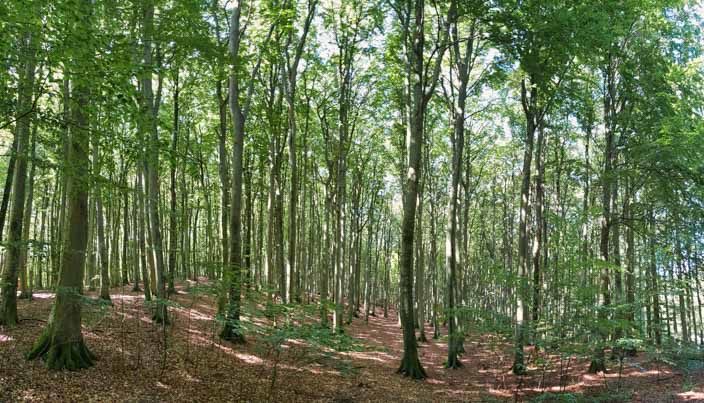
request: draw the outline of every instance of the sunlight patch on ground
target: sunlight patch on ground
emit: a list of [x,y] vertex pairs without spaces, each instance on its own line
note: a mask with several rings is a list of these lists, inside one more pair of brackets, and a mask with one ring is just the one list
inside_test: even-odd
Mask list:
[[33,299],[34,298],[41,299],[47,299],[54,298],[55,294],[56,293],[44,292],[36,292],[32,294]]
[[499,396],[504,398],[508,398],[513,396],[512,393],[509,392],[505,390],[501,390],[492,388],[489,388],[488,391],[491,395],[495,396]]
[[688,391],[690,392],[686,392],[677,394],[678,397],[686,401],[704,401],[704,393],[702,392]]
[[174,311],[185,315],[190,315],[190,318],[197,320],[210,321],[212,320],[212,317],[208,315],[204,314],[197,310],[189,308],[173,308]]
[[260,364],[264,363],[264,360],[254,355],[243,353],[234,353],[235,357],[244,362],[251,364]]
[[124,301],[133,301],[145,299],[142,295],[138,295],[118,294],[111,294],[110,297],[113,300],[118,299]]
[[116,312],[116,314],[120,316],[125,320],[130,319],[134,319],[134,316],[126,312]]
[[390,359],[394,359],[391,357],[387,354],[387,358],[383,359],[373,355],[380,355],[385,353],[374,353],[354,352],[344,353],[344,355],[354,358],[367,360],[374,361],[382,363],[386,363]]

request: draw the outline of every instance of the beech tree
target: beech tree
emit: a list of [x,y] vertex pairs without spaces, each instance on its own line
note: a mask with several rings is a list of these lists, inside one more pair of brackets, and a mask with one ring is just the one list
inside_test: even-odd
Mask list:
[[[311,349],[327,342],[341,349],[377,336],[399,362],[398,376],[419,379],[477,370],[474,348],[485,348],[487,339],[512,343],[511,357],[497,350],[496,368],[513,371],[506,382],[516,386],[550,367],[539,360],[566,356],[591,373],[622,370],[625,356],[653,350],[662,355],[695,354],[704,337],[702,298],[704,106],[701,24],[692,3],[671,1],[405,0],[206,1],[56,0],[3,2],[0,7],[0,178],[4,185],[0,208],[0,348],[14,345],[19,334],[38,338],[28,357],[43,358],[52,369],[81,369],[96,361],[82,337],[81,313],[101,318],[82,329],[114,336],[99,326],[119,320],[160,329],[163,362],[186,333],[189,345],[212,343],[237,360],[245,339],[287,361],[303,339]],[[46,306],[31,295],[53,301],[41,334],[24,325]],[[196,310],[198,325],[212,322],[212,340],[190,328]],[[91,347],[102,354],[104,338],[90,336]]]
[[87,0],[79,2],[76,12],[79,17],[68,29],[67,36],[71,44],[76,47],[75,57],[67,63],[72,74],[70,79],[73,84],[71,93],[70,104],[71,117],[74,124],[71,130],[70,146],[66,166],[66,181],[68,204],[68,224],[55,299],[50,317],[41,335],[28,355],[28,359],[43,358],[49,368],[74,370],[92,366],[96,358],[85,345],[81,329],[81,293],[83,282],[87,239],[88,193],[90,186],[90,169],[89,150],[91,109],[90,102],[91,98],[90,85],[94,70],[95,44],[89,39],[94,32],[92,1]]

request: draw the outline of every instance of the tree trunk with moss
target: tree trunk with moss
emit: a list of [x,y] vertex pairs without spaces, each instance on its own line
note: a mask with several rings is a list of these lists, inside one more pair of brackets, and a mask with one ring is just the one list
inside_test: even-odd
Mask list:
[[86,77],[94,58],[93,49],[90,45],[80,42],[79,38],[91,37],[91,15],[92,1],[82,0],[76,12],[77,26],[71,36],[76,45],[75,66],[68,70],[74,73],[74,93],[72,99],[73,124],[72,125],[69,151],[67,155],[66,174],[69,225],[66,229],[55,301],[46,327],[28,355],[28,359],[43,358],[49,368],[59,370],[64,369],[75,370],[92,366],[97,358],[85,346],[81,331],[81,312],[82,298],[80,294],[83,283],[85,256],[87,242],[89,171],[89,128],[90,77]]

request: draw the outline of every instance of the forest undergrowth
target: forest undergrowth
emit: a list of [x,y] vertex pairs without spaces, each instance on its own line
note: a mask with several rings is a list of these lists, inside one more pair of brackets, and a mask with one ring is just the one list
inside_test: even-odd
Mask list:
[[[526,348],[528,372],[524,377],[511,374],[512,347],[509,339],[496,333],[483,333],[479,329],[469,330],[464,343],[463,366],[456,370],[444,369],[444,361],[447,356],[446,329],[442,328],[440,338],[420,344],[420,358],[428,375],[426,381],[413,381],[394,374],[403,351],[401,332],[395,310],[385,318],[380,308],[365,322],[363,318],[355,318],[342,335],[335,335],[315,322],[316,309],[301,305],[270,304],[262,293],[252,292],[245,307],[242,326],[246,327],[247,343],[235,346],[218,338],[216,287],[206,282],[181,284],[169,301],[173,321],[166,327],[152,323],[150,316],[151,305],[129,287],[112,289],[112,305],[98,302],[90,292],[85,293],[83,332],[89,348],[98,356],[100,365],[78,372],[51,372],[39,361],[26,361],[24,357],[45,324],[53,298],[52,293],[36,292],[32,301],[20,300],[20,326],[0,329],[0,401],[333,401],[337,402],[386,401],[392,397],[396,401],[524,401],[605,402],[638,401],[648,402],[701,401],[704,397],[704,374],[692,359],[682,363],[648,352],[609,361],[607,374],[587,375],[589,359],[555,351]],[[432,336],[433,330],[428,326],[425,333]]]

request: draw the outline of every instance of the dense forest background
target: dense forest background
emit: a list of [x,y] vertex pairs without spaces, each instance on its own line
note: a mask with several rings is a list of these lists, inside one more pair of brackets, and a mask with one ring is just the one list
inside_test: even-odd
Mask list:
[[[379,375],[399,373],[399,392],[407,399],[469,399],[450,392],[471,387],[446,384],[449,395],[422,395],[455,369],[496,367],[504,386],[473,386],[481,391],[504,390],[516,400],[546,392],[546,378],[556,377],[560,393],[583,374],[603,374],[606,391],[636,366],[648,377],[654,364],[666,366],[683,392],[704,395],[694,380],[704,365],[703,269],[704,255],[704,66],[701,3],[684,0],[50,0],[12,0],[0,3],[0,157],[2,274],[0,287],[0,384],[0,400],[28,399],[26,370],[51,376],[34,358],[53,371],[105,366],[107,340],[121,340],[120,354],[133,362],[156,344],[164,356],[152,374],[177,373],[166,352],[191,346],[193,336],[230,352],[268,345],[267,354],[248,350],[254,362],[266,356],[268,392],[241,392],[230,399],[279,400],[273,392],[279,360],[292,360],[293,340],[333,351],[382,334],[381,345],[399,344],[376,361],[394,364]],[[388,397],[370,385],[362,400]],[[478,348],[502,352],[487,359],[471,353]],[[190,320],[208,322],[195,334]],[[580,375],[564,378],[571,365]],[[335,400],[325,393],[309,399]],[[124,331],[125,322],[143,327]],[[407,384],[404,377],[429,381]]]

